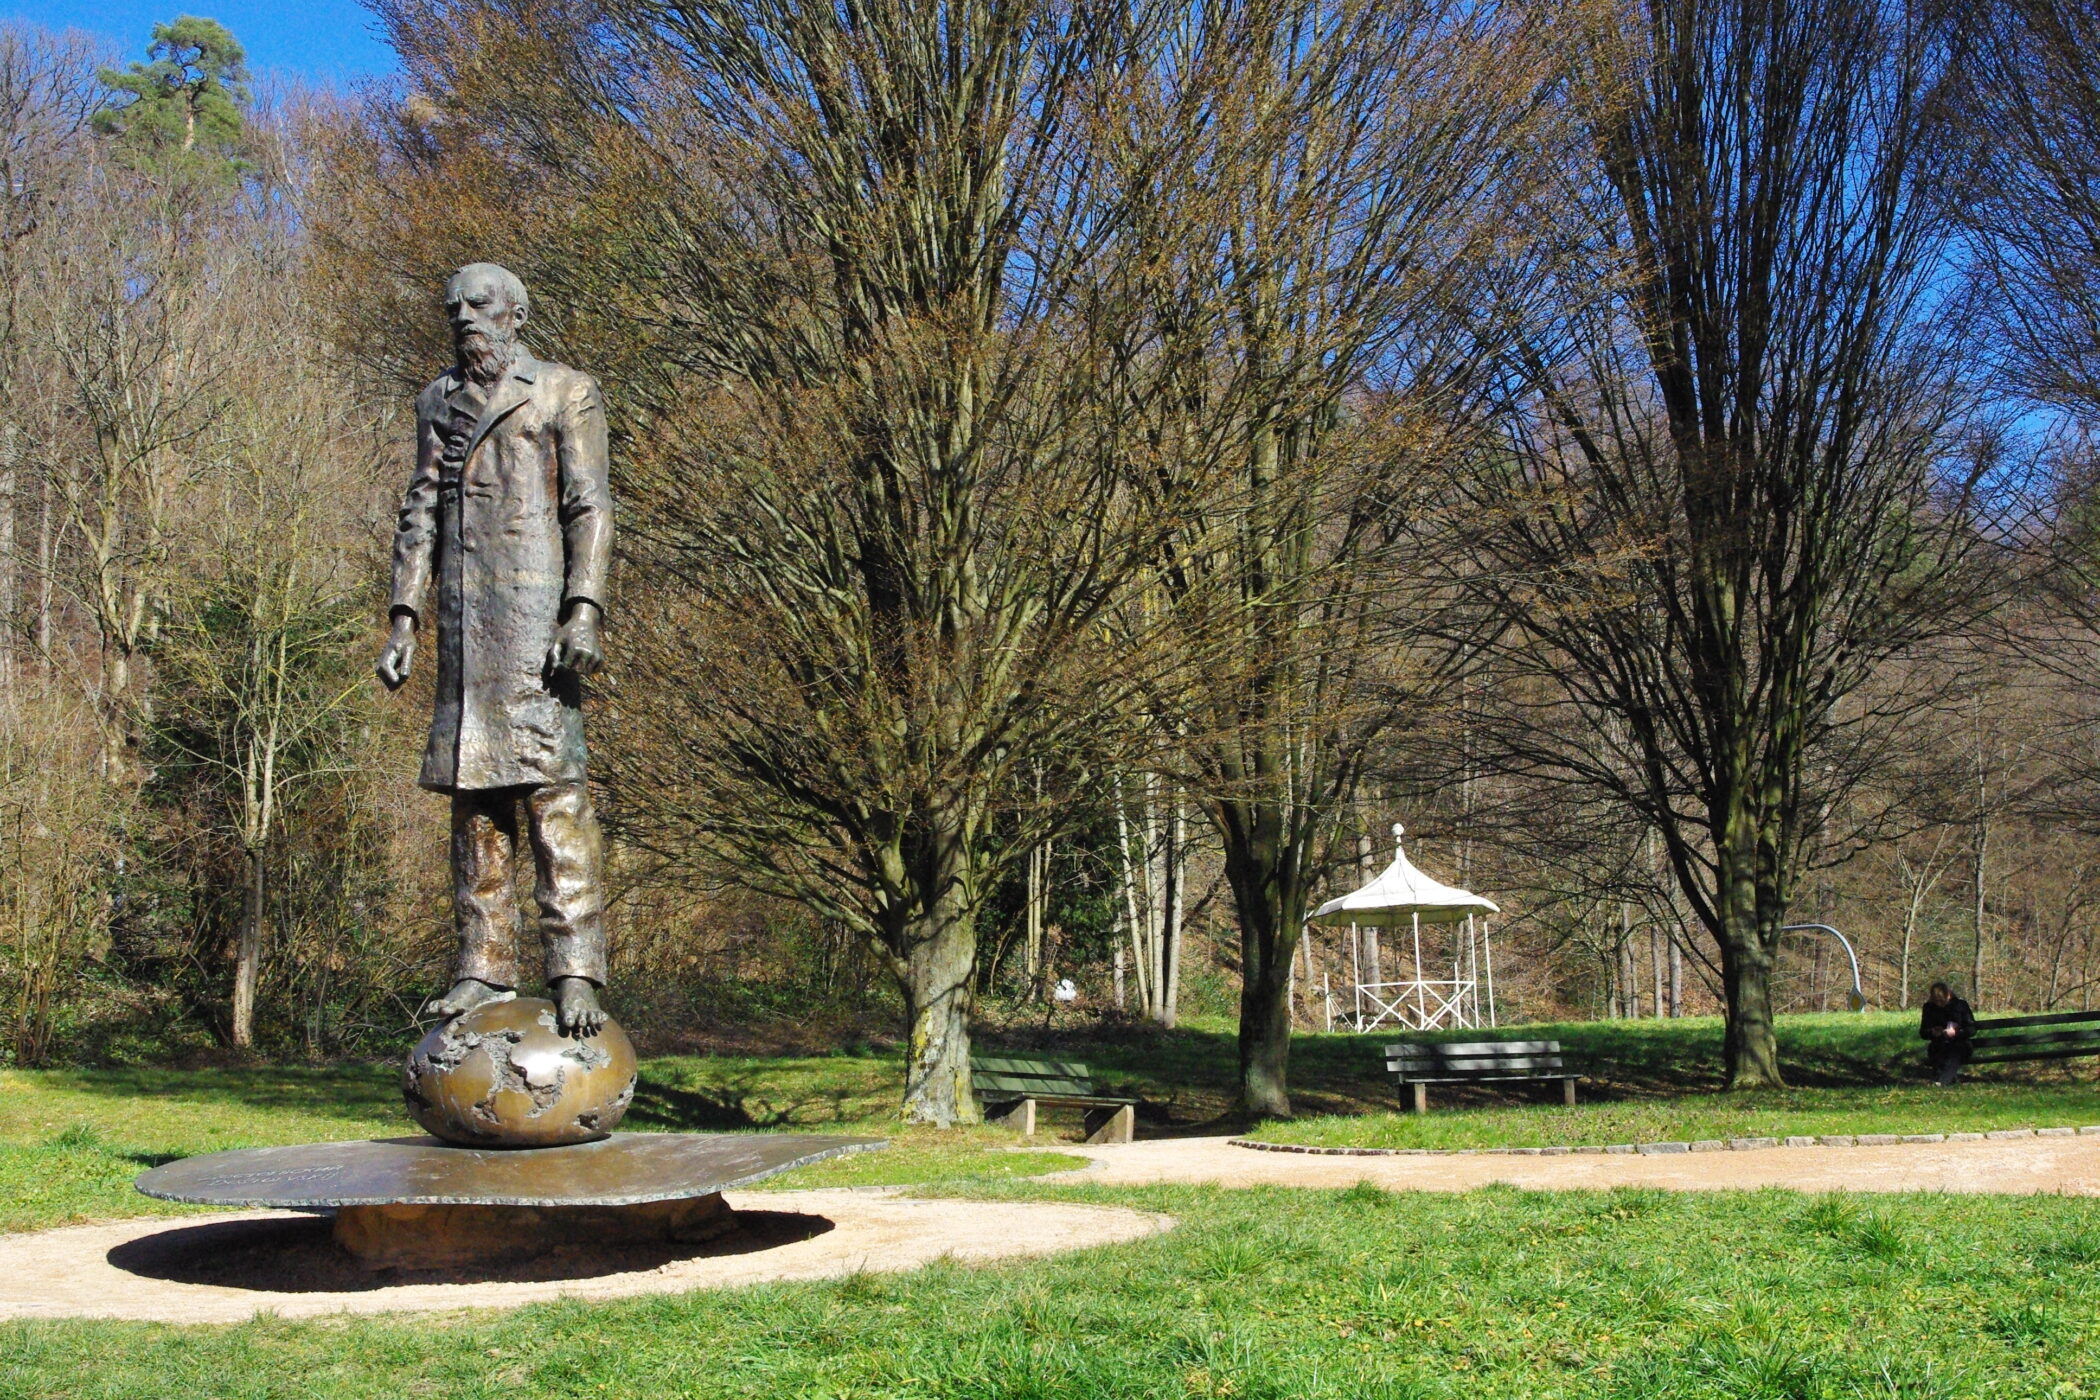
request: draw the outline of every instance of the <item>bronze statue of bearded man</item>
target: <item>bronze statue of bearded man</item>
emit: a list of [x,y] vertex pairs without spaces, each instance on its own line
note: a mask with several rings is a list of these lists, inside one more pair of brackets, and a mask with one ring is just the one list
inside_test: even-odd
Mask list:
[[522,826],[534,859],[546,980],[563,1034],[595,1035],[607,1019],[596,996],[606,977],[602,839],[585,782],[582,680],[603,665],[599,627],[606,601],[612,534],[605,413],[598,385],[588,373],[532,357],[520,339],[530,302],[521,280],[499,265],[480,263],[460,269],[448,283],[445,303],[459,359],[417,397],[417,461],[398,515],[393,553],[392,630],[376,669],[389,690],[406,682],[433,583],[437,657],[433,718],[418,783],[452,797],[451,850],[458,942],[453,985],[425,1009],[448,1018],[512,993],[518,978],[513,870]]

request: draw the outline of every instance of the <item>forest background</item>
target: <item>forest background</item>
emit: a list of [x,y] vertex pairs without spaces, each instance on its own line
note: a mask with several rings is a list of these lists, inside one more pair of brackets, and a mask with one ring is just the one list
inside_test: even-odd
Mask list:
[[236,36],[188,17],[158,30],[143,64],[27,27],[0,31],[0,1002],[8,1063],[396,1053],[450,956],[444,803],[414,788],[430,677],[390,700],[374,682],[393,507],[409,469],[412,394],[450,359],[439,296],[454,266],[503,261],[532,288],[531,347],[600,376],[613,421],[621,559],[592,715],[593,777],[613,838],[614,1010],[650,1049],[907,1040],[913,1117],[969,1118],[962,1064],[972,1026],[1238,1017],[1244,1107],[1286,1113],[1289,1032],[1326,1025],[1322,988],[1412,951],[1300,928],[1307,908],[1384,868],[1397,819],[1419,865],[1492,898],[1500,1020],[1727,1013],[1733,1082],[1773,1081],[1772,1013],[1841,1006],[1850,980],[1835,946],[1782,925],[1835,924],[1859,946],[1869,1003],[1900,1008],[1945,977],[1985,1010],[2093,1008],[2100,975],[2095,487],[2100,7],[2046,0],[1991,7],[1382,3],[1276,0],[1202,8],[888,1],[819,15],[772,0],[677,5],[377,0],[406,76],[353,93],[249,86]]

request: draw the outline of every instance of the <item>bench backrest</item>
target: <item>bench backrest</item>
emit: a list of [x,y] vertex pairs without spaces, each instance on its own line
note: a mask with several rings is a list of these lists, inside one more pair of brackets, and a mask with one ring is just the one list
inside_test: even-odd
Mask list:
[[971,1057],[973,1088],[980,1097],[1003,1098],[1046,1097],[1094,1097],[1096,1092],[1086,1066],[1081,1063],[1044,1058],[1007,1056]]
[[1565,1075],[1566,1071],[1559,1041],[1502,1041],[1494,1042],[1410,1043],[1386,1045],[1387,1067],[1401,1082],[1423,1079],[1503,1078]]
[[2048,1059],[2100,1054],[2100,1012],[2070,1012],[1976,1020],[1973,1061]]

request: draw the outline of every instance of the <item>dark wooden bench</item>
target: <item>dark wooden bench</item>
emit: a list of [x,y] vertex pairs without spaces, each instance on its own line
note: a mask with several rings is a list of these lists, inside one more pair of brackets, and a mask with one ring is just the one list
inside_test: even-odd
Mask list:
[[1979,1019],[1975,1021],[1970,1064],[2062,1058],[2100,1054],[2100,1011]]
[[973,1089],[984,1107],[987,1121],[1013,1126],[1025,1137],[1035,1134],[1037,1104],[1083,1107],[1087,1143],[1128,1143],[1134,1140],[1134,1099],[1100,1094],[1084,1064],[1046,1058],[1003,1055],[971,1057]]
[[1508,1041],[1504,1042],[1408,1043],[1386,1045],[1387,1067],[1402,1089],[1412,1089],[1412,1109],[1419,1114],[1428,1111],[1427,1086],[1434,1084],[1466,1084],[1509,1081],[1562,1081],[1564,1103],[1575,1105],[1575,1081],[1582,1076],[1567,1070],[1558,1041]]

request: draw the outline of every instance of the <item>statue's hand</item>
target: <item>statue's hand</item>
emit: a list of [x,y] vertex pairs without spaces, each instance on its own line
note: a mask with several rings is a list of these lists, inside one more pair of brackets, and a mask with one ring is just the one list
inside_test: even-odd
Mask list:
[[395,616],[389,640],[383,649],[376,666],[377,675],[389,691],[397,690],[409,679],[415,647],[415,619],[411,614],[401,613]]
[[578,600],[574,605],[569,619],[559,627],[546,658],[546,664],[550,670],[567,670],[586,677],[598,671],[604,662],[598,631],[598,610],[595,604]]

